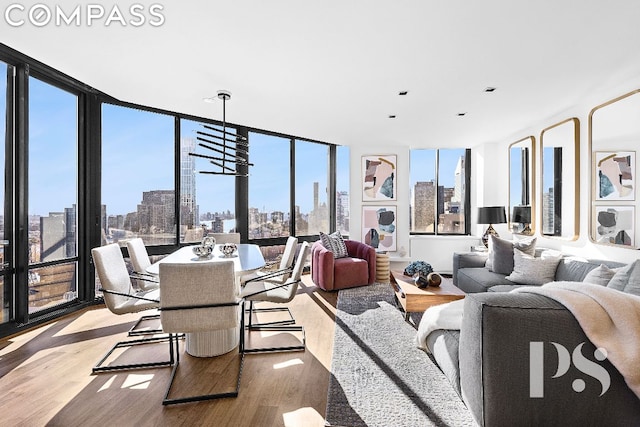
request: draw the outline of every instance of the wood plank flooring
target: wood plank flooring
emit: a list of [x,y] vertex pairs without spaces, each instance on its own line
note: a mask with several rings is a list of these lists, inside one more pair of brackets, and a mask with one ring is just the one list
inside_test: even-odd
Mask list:
[[[289,305],[297,323],[305,326],[307,351],[264,354],[246,354],[244,362],[239,397],[164,407],[161,402],[170,378],[171,367],[91,375],[91,368],[115,342],[128,339],[125,334],[141,314],[118,316],[103,308],[90,309],[61,319],[15,337],[0,341],[0,426],[93,426],[106,425],[129,426],[323,426],[332,352],[337,293],[329,293],[316,288],[306,274],[296,297]],[[232,389],[239,362],[237,351],[215,358],[194,358],[183,352],[172,395],[207,392],[211,387]],[[144,361],[168,359],[168,344],[148,344],[127,350],[118,356],[118,361]],[[259,345],[261,339],[271,340],[283,337],[264,336],[252,331],[251,344]]]

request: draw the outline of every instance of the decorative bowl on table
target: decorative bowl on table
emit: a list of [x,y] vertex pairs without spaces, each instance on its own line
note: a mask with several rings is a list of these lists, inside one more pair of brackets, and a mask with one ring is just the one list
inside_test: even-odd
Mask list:
[[215,246],[216,240],[213,236],[206,236],[202,238],[201,246],[214,248],[213,247]]
[[205,246],[201,244],[202,245],[196,245],[192,247],[192,252],[200,258],[206,258],[210,256],[213,251],[213,246]]
[[225,243],[220,246],[220,251],[222,252],[223,256],[228,257],[232,256],[237,249],[237,245],[233,243]]

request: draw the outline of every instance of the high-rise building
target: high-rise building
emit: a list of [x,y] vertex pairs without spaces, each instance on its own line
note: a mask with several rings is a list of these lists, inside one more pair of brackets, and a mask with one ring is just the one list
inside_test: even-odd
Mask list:
[[338,191],[336,197],[336,214],[337,230],[341,231],[344,235],[349,233],[349,195],[347,191]]
[[543,197],[543,204],[542,221],[543,227],[542,234],[553,235],[555,228],[554,219],[554,188],[550,186],[548,192],[544,192]]
[[181,138],[180,169],[180,209],[181,225],[186,226],[187,229],[192,229],[199,226],[199,216],[196,195],[196,178],[195,157],[190,155],[189,153],[195,152],[196,144],[195,139],[191,138]]

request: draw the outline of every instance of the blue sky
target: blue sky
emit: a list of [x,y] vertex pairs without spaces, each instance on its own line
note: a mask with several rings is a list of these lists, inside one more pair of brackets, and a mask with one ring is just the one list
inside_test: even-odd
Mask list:
[[[418,181],[423,182],[435,179],[436,149],[417,149],[411,151],[410,166],[410,183],[411,189]],[[439,178],[439,184],[447,188],[454,187],[455,169],[460,158],[465,153],[465,149],[439,149],[439,164],[441,172]]]

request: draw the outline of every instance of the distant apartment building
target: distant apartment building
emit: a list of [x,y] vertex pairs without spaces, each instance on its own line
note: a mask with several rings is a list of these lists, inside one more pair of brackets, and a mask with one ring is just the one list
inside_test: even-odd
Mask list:
[[349,195],[347,191],[338,191],[336,197],[336,214],[337,230],[341,231],[344,235],[349,233]]
[[44,217],[40,217],[40,237],[39,260],[32,260],[35,262],[43,262],[76,256],[76,205],[70,208],[65,208],[64,212],[50,212],[48,216]]
[[425,182],[416,182],[413,189],[411,219],[412,230],[416,232],[434,232],[435,216],[436,192],[435,182],[431,181]]
[[143,192],[143,198],[141,203],[137,207],[137,217],[139,232],[144,234],[165,233],[170,233],[174,231],[174,227],[176,223],[174,214],[175,206],[175,192],[171,190],[155,190],[153,191]]

